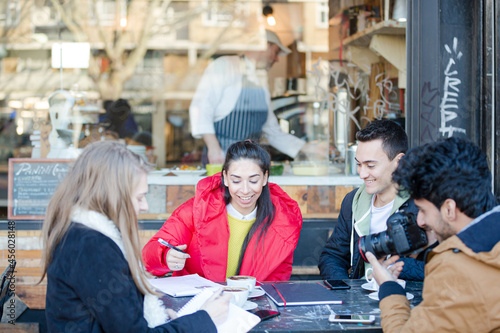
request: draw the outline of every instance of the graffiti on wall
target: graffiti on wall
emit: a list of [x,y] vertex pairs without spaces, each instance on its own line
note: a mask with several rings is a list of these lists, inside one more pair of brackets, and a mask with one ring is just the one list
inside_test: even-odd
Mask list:
[[443,45],[448,57],[447,64],[444,71],[444,77],[443,94],[440,105],[440,126],[439,131],[443,137],[452,137],[455,132],[465,134],[466,130],[464,128],[453,126],[453,120],[457,118],[458,102],[460,91],[460,87],[461,81],[459,77],[459,73],[457,68],[457,64],[461,59],[463,55],[458,49],[458,41],[455,36],[451,49],[447,44]]
[[439,101],[439,90],[437,86],[433,87],[431,81],[426,81],[423,85],[420,95],[422,106],[422,110],[420,116],[420,141],[423,143],[433,141],[435,141],[437,133],[437,126],[433,120],[433,115],[437,112],[437,108],[435,100],[438,99]]
[[345,66],[336,66],[331,62],[328,63],[328,71],[329,85],[335,87],[337,91],[341,89],[347,93],[348,99],[340,99],[338,94],[332,91],[327,89],[320,84],[321,79],[325,71],[321,57],[317,62],[312,65],[312,70],[308,71],[314,81],[315,92],[315,96],[322,104],[322,108],[328,109],[332,114],[339,113],[345,114],[351,122],[352,121],[359,130],[363,121],[368,122],[372,120],[367,116],[370,115],[375,119],[381,119],[390,112],[399,111],[399,103],[391,102],[398,99],[397,92],[388,74],[384,72],[377,74],[374,79],[375,85],[372,89],[378,89],[380,98],[373,100],[370,96],[369,77],[370,73],[363,72],[358,66],[351,62],[344,61]]

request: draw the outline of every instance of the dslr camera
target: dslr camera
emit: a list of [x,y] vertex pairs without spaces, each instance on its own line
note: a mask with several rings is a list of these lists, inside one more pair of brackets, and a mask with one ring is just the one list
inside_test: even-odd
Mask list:
[[416,221],[414,213],[398,212],[390,216],[387,221],[387,230],[382,232],[360,237],[359,242],[359,249],[364,260],[367,262],[366,256],[366,252],[371,252],[378,258],[382,258],[389,254],[396,254],[402,256],[411,254],[424,247],[428,242],[425,230],[419,227]]

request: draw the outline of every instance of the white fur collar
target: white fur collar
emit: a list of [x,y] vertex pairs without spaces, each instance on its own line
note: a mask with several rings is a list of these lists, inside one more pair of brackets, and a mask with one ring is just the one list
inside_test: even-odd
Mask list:
[[[115,224],[105,216],[97,212],[77,208],[73,210],[71,217],[72,221],[82,224],[101,233],[109,238],[119,247],[125,258],[127,257],[121,234]],[[146,294],[144,298],[144,317],[148,323],[148,327],[152,328],[164,324],[168,319],[163,303],[157,296],[150,294]]]

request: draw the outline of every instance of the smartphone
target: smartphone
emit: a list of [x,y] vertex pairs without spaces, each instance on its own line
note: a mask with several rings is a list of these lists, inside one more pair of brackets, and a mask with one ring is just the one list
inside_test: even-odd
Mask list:
[[369,324],[373,324],[375,321],[375,316],[373,315],[341,315],[333,313],[329,316],[329,322],[340,323],[354,323]]
[[350,286],[343,281],[341,280],[324,280],[324,282],[330,289],[335,290],[350,289]]
[[256,315],[263,321],[270,319],[279,315],[280,313],[279,311],[261,310],[254,312],[255,316]]

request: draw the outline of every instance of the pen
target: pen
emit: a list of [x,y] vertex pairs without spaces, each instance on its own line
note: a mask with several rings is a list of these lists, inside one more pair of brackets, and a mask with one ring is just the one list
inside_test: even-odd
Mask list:
[[169,243],[161,238],[159,238],[158,241],[159,243],[168,247],[175,250],[185,254],[187,253],[174,246]]

